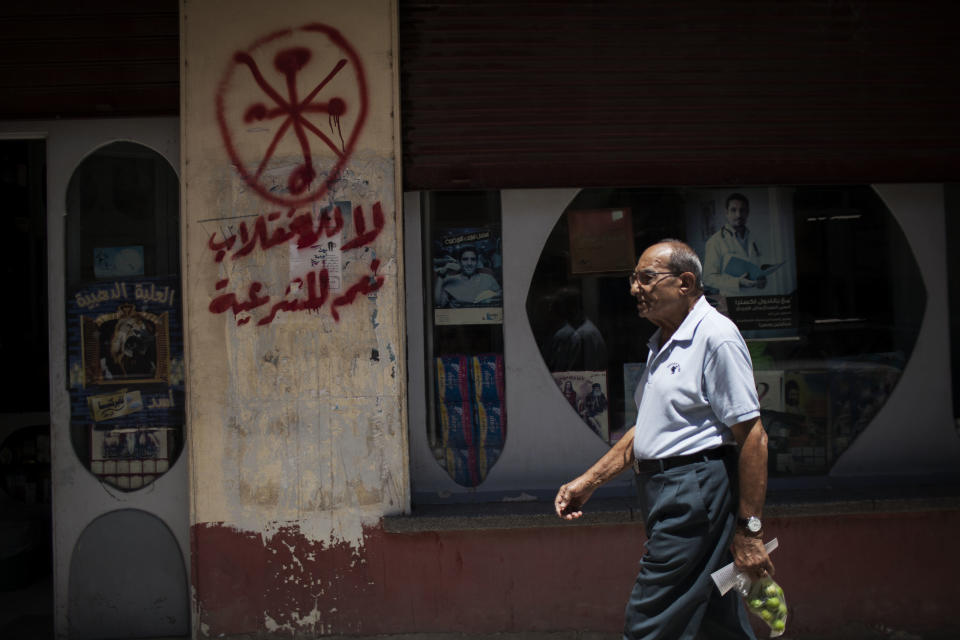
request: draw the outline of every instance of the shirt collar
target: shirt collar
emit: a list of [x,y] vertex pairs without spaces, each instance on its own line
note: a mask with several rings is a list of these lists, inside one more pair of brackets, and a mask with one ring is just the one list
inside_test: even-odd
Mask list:
[[[690,341],[693,339],[695,330],[701,321],[712,307],[707,301],[705,296],[701,294],[698,300],[690,310],[675,332],[663,347],[665,349],[670,343],[675,342]],[[662,329],[658,328],[648,342],[648,345],[652,353],[657,353],[662,350],[658,347]]]
[[[738,237],[735,229],[728,223],[723,225],[723,228],[735,238]],[[750,231],[749,227],[746,227],[743,236],[744,240],[750,237]]]

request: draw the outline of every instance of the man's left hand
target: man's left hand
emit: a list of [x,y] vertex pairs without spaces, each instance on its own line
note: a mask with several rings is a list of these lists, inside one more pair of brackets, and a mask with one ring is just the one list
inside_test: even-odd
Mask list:
[[774,567],[764,545],[761,537],[751,537],[738,530],[734,534],[731,550],[734,558],[734,563],[738,571],[746,573],[756,578],[774,574]]

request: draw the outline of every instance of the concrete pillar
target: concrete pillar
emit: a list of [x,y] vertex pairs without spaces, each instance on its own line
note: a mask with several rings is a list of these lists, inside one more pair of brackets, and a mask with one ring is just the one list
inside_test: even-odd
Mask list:
[[409,505],[406,424],[399,167],[396,3],[391,0],[293,0],[280,3],[207,0],[182,3],[182,123],[183,229],[193,572],[196,635],[334,633],[345,627],[329,620],[338,596],[337,577],[347,567],[317,560],[333,550],[344,563],[363,562],[365,539],[383,515],[404,511]]

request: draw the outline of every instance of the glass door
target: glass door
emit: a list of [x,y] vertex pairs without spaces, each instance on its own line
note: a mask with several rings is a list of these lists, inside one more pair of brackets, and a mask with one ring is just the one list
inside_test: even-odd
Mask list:
[[41,141],[45,148],[46,306],[50,455],[53,555],[53,625],[56,638],[185,637],[190,633],[189,584],[189,497],[184,446],[183,340],[180,321],[179,122],[175,118],[0,123],[0,136]]

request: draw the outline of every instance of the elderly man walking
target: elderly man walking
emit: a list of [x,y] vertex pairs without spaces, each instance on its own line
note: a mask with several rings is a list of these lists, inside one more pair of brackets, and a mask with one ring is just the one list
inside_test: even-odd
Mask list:
[[648,536],[641,569],[626,607],[624,639],[691,639],[700,634],[713,638],[755,638],[739,597],[732,591],[720,598],[709,574],[734,559],[738,568],[755,576],[773,573],[774,568],[762,543],[762,508],[766,494],[767,438],[762,425],[749,352],[736,326],[709,305],[702,294],[702,267],[694,250],[678,240],[665,240],[646,249],[630,279],[630,291],[637,301],[638,314],[659,327],[649,341],[650,354],[634,395],[639,410],[635,426],[586,472],[560,488],[554,501],[557,514],[566,520],[582,517],[582,508],[596,489],[632,465],[636,474],[640,507]]

